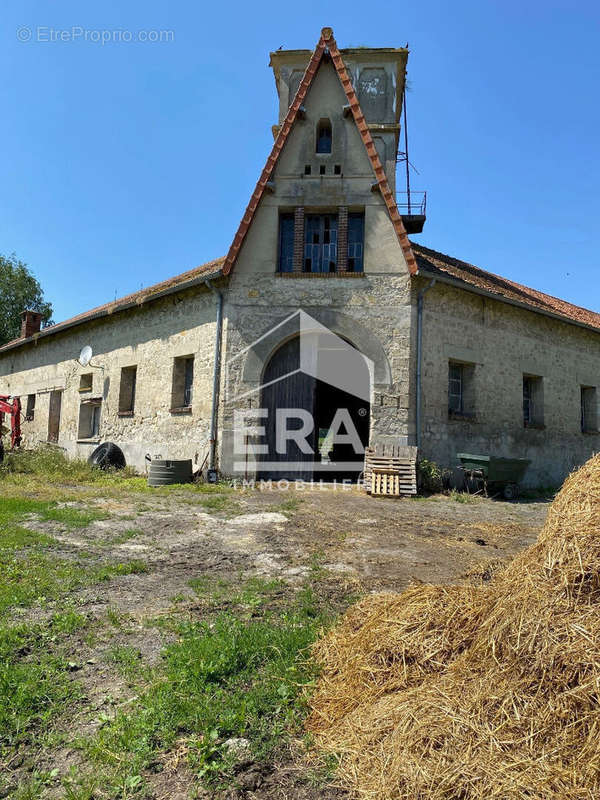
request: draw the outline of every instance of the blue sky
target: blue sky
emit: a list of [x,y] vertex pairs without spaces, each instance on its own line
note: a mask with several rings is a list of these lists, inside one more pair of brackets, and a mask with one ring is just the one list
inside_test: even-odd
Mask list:
[[[324,25],[332,26],[339,46],[409,46],[409,119],[411,160],[419,169],[411,184],[428,190],[428,221],[419,242],[579,304],[600,310],[598,235],[600,170],[598,154],[600,62],[600,6],[580,0],[493,0],[371,4],[362,2],[244,3],[144,2],[25,1],[3,7],[0,46],[2,124],[0,128],[0,253],[14,253],[30,265],[55,307],[55,321],[164,279],[226,252],[272,143],[271,126],[276,120],[276,92],[267,54],[276,48],[313,48]],[[171,42],[98,42],[99,31],[172,31]],[[50,29],[66,32],[71,41],[50,41]]]

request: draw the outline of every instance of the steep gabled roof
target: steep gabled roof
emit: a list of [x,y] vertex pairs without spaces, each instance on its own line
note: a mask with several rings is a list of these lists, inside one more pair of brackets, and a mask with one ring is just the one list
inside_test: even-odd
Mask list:
[[479,268],[473,265],[415,243],[411,242],[420,274],[447,277],[467,288],[478,290],[497,296],[498,300],[526,306],[533,310],[561,317],[568,321],[600,330],[600,314],[572,304]]
[[356,94],[333,35],[332,28],[325,27],[309,62],[295,97],[282,124],[271,151],[254,190],[229,250],[222,271],[226,276],[233,268],[262,197],[303,103],[323,57],[326,53],[330,55],[344,91],[355,122],[371,163],[380,190],[411,274],[417,273],[417,265],[393,194],[390,187]]
[[28,338],[19,338],[6,343],[0,347],[0,353],[21,345],[95,319],[111,315],[143,304],[150,301],[158,299],[164,295],[190,287],[211,277],[219,277],[225,259],[222,257],[206,263],[166,280],[140,290],[136,292],[102,305],[46,328]]

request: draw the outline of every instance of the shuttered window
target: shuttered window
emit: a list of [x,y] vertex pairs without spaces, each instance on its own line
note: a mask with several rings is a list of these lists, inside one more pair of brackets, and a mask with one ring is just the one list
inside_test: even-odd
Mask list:
[[279,239],[279,247],[278,270],[281,272],[293,272],[294,240],[294,215],[287,213],[280,216]]

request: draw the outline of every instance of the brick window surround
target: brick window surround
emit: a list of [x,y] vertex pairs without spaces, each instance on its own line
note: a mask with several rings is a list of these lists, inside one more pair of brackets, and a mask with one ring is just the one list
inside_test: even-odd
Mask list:
[[[349,213],[347,206],[339,206],[336,212],[325,214],[307,211],[303,206],[295,208],[293,213],[281,213],[279,219],[278,256],[277,275],[289,277],[326,276],[359,276],[363,274],[364,234],[364,212]],[[335,261],[335,269],[328,270],[324,269],[319,259],[307,258],[307,250],[311,249],[311,242],[306,241],[320,217],[334,219],[335,235],[337,239]],[[318,238],[316,248],[320,245],[322,237]],[[307,263],[311,264],[311,269],[307,269]]]

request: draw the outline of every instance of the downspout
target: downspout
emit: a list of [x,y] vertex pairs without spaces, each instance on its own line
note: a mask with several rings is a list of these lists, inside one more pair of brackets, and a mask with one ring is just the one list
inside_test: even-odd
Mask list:
[[211,281],[206,279],[205,284],[217,296],[217,307],[214,360],[211,418],[210,429],[210,441],[209,470],[216,470],[218,412],[221,374],[221,355],[222,333],[223,307],[223,293],[212,285]]
[[435,277],[430,283],[418,292],[417,303],[417,350],[416,381],[416,435],[417,457],[421,446],[421,411],[422,389],[421,385],[422,369],[422,325],[424,296],[429,289],[433,288],[436,282]]

